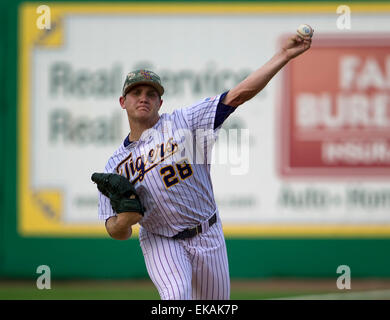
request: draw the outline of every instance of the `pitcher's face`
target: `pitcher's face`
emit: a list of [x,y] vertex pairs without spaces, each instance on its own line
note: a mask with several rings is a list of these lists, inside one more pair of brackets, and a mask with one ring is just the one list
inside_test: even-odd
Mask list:
[[163,102],[160,97],[158,93],[152,86],[144,85],[140,85],[131,89],[124,97],[120,97],[120,103],[122,108],[126,110],[130,121],[145,122],[153,122],[159,117],[158,112]]

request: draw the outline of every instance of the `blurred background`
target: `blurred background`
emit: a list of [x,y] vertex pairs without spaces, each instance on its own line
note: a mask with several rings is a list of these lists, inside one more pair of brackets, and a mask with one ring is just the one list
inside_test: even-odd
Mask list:
[[[390,299],[390,6],[389,2],[291,1],[252,1],[244,2],[200,1],[194,2],[106,1],[48,1],[44,3],[6,0],[1,3],[0,78],[1,182],[0,221],[0,299],[158,299],[158,294],[148,277],[137,237],[138,229],[129,241],[110,240],[97,216],[97,189],[90,179],[91,173],[103,170],[107,160],[128,133],[127,118],[118,101],[126,74],[137,68],[151,69],[161,76],[166,92],[161,112],[169,112],[227,91],[270,59],[303,22],[314,28],[312,48],[286,66],[259,95],[239,108],[224,124],[215,151],[212,171],[214,190],[226,236],[234,299],[251,299],[305,297],[325,299],[363,298]],[[50,290],[39,289],[38,284],[50,279]]]

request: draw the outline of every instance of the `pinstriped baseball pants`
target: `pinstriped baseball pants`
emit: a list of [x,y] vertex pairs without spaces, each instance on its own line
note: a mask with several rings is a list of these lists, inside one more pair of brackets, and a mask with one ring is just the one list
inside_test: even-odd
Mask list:
[[220,220],[213,225],[207,231],[189,239],[177,240],[157,235],[149,232],[142,228],[140,230],[140,242],[149,276],[157,288],[162,300],[228,300],[230,297],[230,283],[227,254],[225,241]]

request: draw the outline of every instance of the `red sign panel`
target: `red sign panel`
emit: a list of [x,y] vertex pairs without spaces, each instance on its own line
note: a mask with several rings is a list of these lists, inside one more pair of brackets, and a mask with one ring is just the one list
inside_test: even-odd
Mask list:
[[279,154],[281,176],[325,176],[329,177],[358,176],[378,176],[390,178],[390,36],[370,36],[354,35],[347,38],[324,36],[313,39],[312,49],[288,63],[283,72],[283,81],[278,118],[278,133],[280,137],[280,147]]

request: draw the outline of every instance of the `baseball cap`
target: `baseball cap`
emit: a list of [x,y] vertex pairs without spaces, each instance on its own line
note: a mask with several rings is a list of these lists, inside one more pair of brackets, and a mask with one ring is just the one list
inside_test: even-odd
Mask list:
[[141,69],[140,70],[136,70],[128,73],[125,80],[122,91],[122,95],[125,96],[128,91],[132,88],[137,85],[149,85],[155,88],[160,95],[161,96],[162,96],[164,92],[164,88],[161,84],[161,80],[159,76],[155,73],[152,71]]

